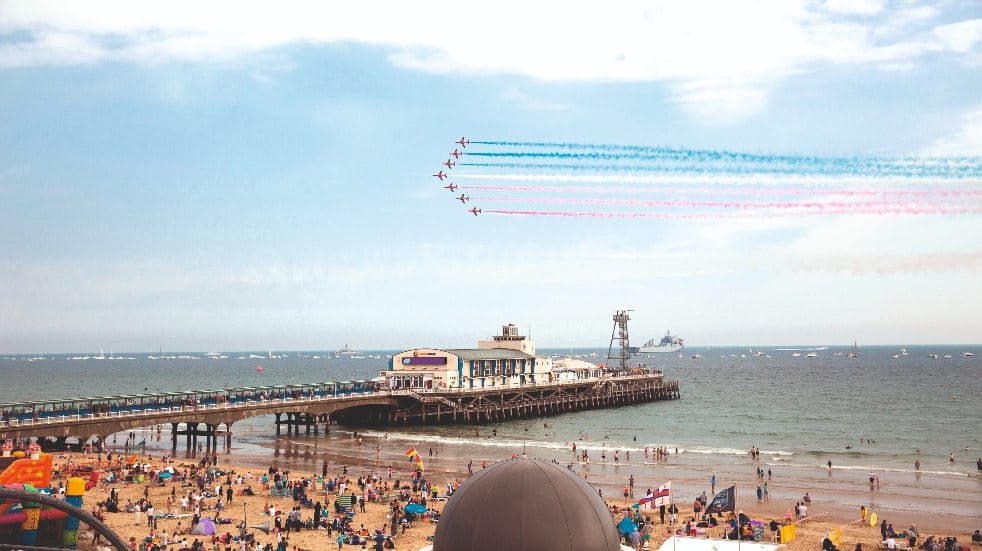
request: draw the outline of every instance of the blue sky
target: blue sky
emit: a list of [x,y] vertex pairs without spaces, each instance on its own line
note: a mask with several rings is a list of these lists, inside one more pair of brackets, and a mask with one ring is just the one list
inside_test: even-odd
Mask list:
[[602,10],[571,4],[560,13],[512,2],[482,6],[421,3],[380,14],[370,7],[288,3],[272,12],[247,4],[169,4],[0,2],[0,351],[273,349],[392,348],[420,345],[467,346],[509,321],[532,329],[541,346],[604,345],[613,308],[635,308],[634,335],[654,336],[669,328],[696,344],[975,342],[982,323],[982,224],[977,216],[846,216],[775,220],[577,220],[471,217],[431,177],[457,137],[656,145],[800,154],[982,156],[982,15],[976,2],[869,1],[754,3],[614,3]]

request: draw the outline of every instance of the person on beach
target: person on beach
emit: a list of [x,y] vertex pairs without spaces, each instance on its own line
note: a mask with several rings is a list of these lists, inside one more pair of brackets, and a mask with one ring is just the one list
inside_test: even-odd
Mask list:
[[762,488],[759,483],[758,485],[757,483],[756,490],[756,495],[758,503],[763,501],[763,492]]
[[715,472],[711,477],[710,481],[711,487],[711,494],[712,492],[715,496],[715,488],[717,480],[716,477]]
[[832,469],[832,463],[830,458],[827,463],[828,468],[830,473],[831,473]]
[[769,495],[768,486],[767,482],[765,482],[762,489],[763,493],[763,498],[764,502],[769,501]]
[[865,524],[868,516],[868,511],[864,504],[860,508],[860,519],[862,524]]
[[915,459],[914,466],[915,470],[920,470],[920,463],[919,459]]

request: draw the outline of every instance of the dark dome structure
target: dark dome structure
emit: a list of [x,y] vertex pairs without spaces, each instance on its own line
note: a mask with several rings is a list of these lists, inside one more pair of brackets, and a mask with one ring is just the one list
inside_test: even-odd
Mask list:
[[462,484],[446,505],[435,533],[433,551],[620,551],[618,532],[605,504],[594,488],[574,473],[555,464],[530,459],[513,459],[498,463],[480,471]]

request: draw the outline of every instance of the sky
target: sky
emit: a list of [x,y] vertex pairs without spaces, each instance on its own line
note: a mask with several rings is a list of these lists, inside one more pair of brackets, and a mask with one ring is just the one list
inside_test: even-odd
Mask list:
[[624,144],[812,156],[982,156],[982,9],[973,1],[856,0],[731,2],[439,3],[210,2],[64,2],[0,0],[0,353],[109,351],[310,350],[471,346],[513,321],[545,347],[607,346],[615,308],[632,308],[631,336],[640,341],[672,330],[694,345],[977,343],[982,327],[982,215],[845,215],[727,219],[562,219],[554,217],[470,216],[432,176],[458,139]]

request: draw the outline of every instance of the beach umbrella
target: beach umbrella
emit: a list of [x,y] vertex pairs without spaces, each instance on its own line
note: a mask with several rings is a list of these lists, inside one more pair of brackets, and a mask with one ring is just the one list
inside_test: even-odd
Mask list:
[[621,534],[628,535],[632,533],[637,530],[637,526],[632,520],[628,518],[624,518],[616,525]]
[[417,514],[421,514],[426,512],[427,510],[425,506],[419,504],[411,503],[404,508],[407,513]]

